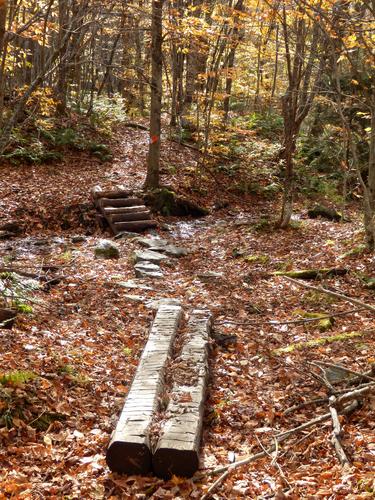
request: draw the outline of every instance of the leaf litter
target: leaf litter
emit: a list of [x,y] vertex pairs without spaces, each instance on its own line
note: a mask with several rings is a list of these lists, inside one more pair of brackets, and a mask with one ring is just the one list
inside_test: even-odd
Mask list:
[[[300,309],[322,313],[340,313],[348,309],[345,303],[303,290],[272,274],[276,270],[344,266],[350,271],[347,275],[323,280],[323,284],[371,304],[374,292],[361,286],[361,275],[374,273],[374,260],[370,254],[344,256],[360,232],[360,221],[353,207],[350,223],[340,224],[305,218],[302,203],[300,207],[302,225],[289,231],[260,230],[258,221],[270,219],[278,209],[277,202],[249,195],[236,198],[224,189],[218,193],[217,180],[205,180],[205,194],[194,192],[191,176],[196,164],[195,153],[165,142],[163,149],[163,164],[180,165],[174,174],[163,174],[163,184],[173,184],[179,191],[213,209],[211,215],[200,221],[162,217],[160,235],[189,248],[191,253],[170,267],[162,264],[167,278],[140,293],[149,301],[165,297],[180,299],[185,307],[207,307],[213,310],[215,333],[236,336],[236,343],[212,343],[210,362],[211,376],[206,405],[201,463],[203,476],[195,481],[175,478],[167,482],[151,477],[122,477],[110,473],[105,464],[105,450],[144,347],[153,313],[145,304],[129,300],[119,283],[135,279],[130,254],[139,247],[134,239],[119,239],[121,258],[117,261],[94,261],[93,248],[102,235],[95,225],[89,199],[90,188],[98,184],[107,189],[120,183],[132,188],[140,186],[144,180],[147,133],[125,129],[114,142],[114,161],[104,165],[91,158],[65,159],[61,166],[5,167],[0,196],[4,221],[22,219],[25,235],[0,243],[1,256],[11,265],[41,271],[45,265],[57,269],[62,281],[47,290],[33,290],[33,297],[49,308],[35,307],[32,315],[21,314],[12,330],[0,330],[1,376],[19,372],[36,374],[29,379],[2,382],[0,413],[9,417],[0,427],[0,498],[185,498],[201,498],[215,478],[209,476],[210,470],[269,448],[275,436],[327,412],[325,405],[307,405],[286,415],[286,409],[327,395],[326,389],[307,373],[307,362],[332,362],[363,373],[375,363],[373,320],[370,310],[336,318],[333,329],[323,334],[316,324],[291,324],[279,329],[269,322],[294,320],[293,311]],[[369,397],[359,409],[341,421],[344,429],[343,444],[352,464],[342,469],[330,441],[331,425],[329,421],[295,436],[281,445],[279,451],[233,471],[213,495],[217,498],[370,498],[374,491],[375,435],[374,400]],[[222,277],[202,281],[198,275],[211,271]],[[274,352],[294,344],[301,347],[279,355]],[[317,342],[340,334],[345,341]],[[72,244],[72,235],[85,234],[85,240]],[[229,207],[217,210],[213,207],[228,200]],[[350,336],[350,332],[361,332],[361,336]]]

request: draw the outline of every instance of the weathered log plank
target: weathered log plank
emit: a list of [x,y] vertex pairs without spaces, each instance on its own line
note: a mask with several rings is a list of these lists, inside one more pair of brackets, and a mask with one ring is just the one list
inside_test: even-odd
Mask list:
[[174,385],[166,414],[169,416],[161,430],[160,438],[155,448],[152,461],[154,473],[159,477],[167,479],[173,475],[185,477],[192,477],[199,467],[199,450],[201,438],[205,396],[208,376],[208,342],[211,325],[211,316],[209,311],[193,311],[189,321],[186,336],[187,340],[182,349],[181,354],[175,362],[174,377]]
[[150,220],[151,216],[150,211],[139,211],[141,212],[129,213],[124,213],[112,214],[108,215],[112,222],[130,222],[141,221]]
[[124,213],[134,213],[143,212],[141,211],[149,212],[149,209],[147,208],[143,205],[134,205],[136,206],[126,207],[104,207],[103,210],[104,214],[106,215]]
[[152,220],[141,220],[143,221],[125,222],[115,222],[112,224],[115,234],[122,231],[135,231],[135,232],[150,228],[154,228],[157,226],[157,222]]
[[98,202],[100,207],[102,208],[107,207],[127,207],[144,205],[144,203],[142,199],[138,198],[100,198]]
[[158,310],[151,329],[148,341],[143,352],[134,378],[117,425],[108,448],[106,458],[109,468],[115,472],[131,474],[147,474],[151,468],[151,458],[149,430],[155,412],[158,408],[159,396],[163,386],[164,373],[165,367],[182,314],[181,306],[162,305]]
[[101,187],[100,186],[96,186],[91,190],[92,197],[95,201],[96,200],[100,198],[127,198],[130,194],[131,196],[131,191],[118,188],[114,190],[109,191],[103,191]]

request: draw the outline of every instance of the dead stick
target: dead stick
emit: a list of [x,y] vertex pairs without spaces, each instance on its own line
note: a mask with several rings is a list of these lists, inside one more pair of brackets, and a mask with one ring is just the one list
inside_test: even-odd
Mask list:
[[286,409],[283,413],[284,416],[294,412],[307,406],[315,404],[319,404],[328,402],[328,398],[317,398],[290,407]]
[[365,309],[375,312],[375,307],[365,303],[357,299],[352,298],[342,294],[326,289],[322,287],[318,287],[306,284],[299,281],[293,278],[288,277],[283,275],[283,278],[290,282],[302,287],[323,293],[327,294],[340,299],[360,306]]
[[342,395],[337,398],[337,404],[339,405],[347,401],[363,397],[364,396],[368,393],[375,390],[375,383],[371,383],[360,389],[357,389],[350,392],[348,392]]
[[238,325],[243,325],[245,326],[252,323],[257,324],[264,323],[277,326],[280,325],[296,324],[300,324],[314,322],[319,321],[323,319],[328,319],[332,318],[345,316],[354,313],[362,311],[365,307],[361,307],[346,311],[324,315],[314,318],[307,318],[292,320],[283,321],[269,320],[264,321],[260,319],[249,320],[245,322],[237,322],[233,320],[228,320],[218,321],[217,324],[224,324],[226,323]]
[[[217,474],[222,474],[209,488],[201,500],[207,500],[212,493],[221,485],[231,472],[240,467],[251,463],[259,459],[267,456],[276,450],[276,444],[266,450],[250,456],[240,461],[220,467],[209,472],[204,476],[211,476]],[[329,413],[309,421],[307,423],[275,436],[275,438],[279,443],[283,441],[293,434],[330,418],[330,413]],[[358,406],[358,402],[355,401],[342,410],[341,414],[347,414],[349,413]],[[198,475],[195,480],[201,479],[204,475]]]
[[349,465],[349,460],[342,445],[341,440],[341,435],[342,431],[336,406],[337,402],[337,398],[334,396],[329,397],[329,404],[332,421],[333,427],[332,436],[331,441],[335,449],[336,453],[341,465]]

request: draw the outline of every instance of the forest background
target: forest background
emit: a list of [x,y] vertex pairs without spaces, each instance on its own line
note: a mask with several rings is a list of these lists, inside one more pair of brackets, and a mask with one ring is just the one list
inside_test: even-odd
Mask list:
[[[213,1],[195,0],[119,2],[73,1],[2,1],[0,5],[0,119],[2,126],[0,149],[3,159],[14,161],[45,162],[61,158],[63,147],[87,149],[105,159],[109,152],[103,144],[90,137],[89,127],[101,133],[109,133],[111,120],[123,121],[150,115],[150,142],[146,186],[153,189],[159,185],[160,116],[168,136],[181,142],[188,142],[202,152],[198,175],[205,177],[212,168],[224,170],[245,193],[265,188],[270,193],[282,192],[280,225],[285,228],[290,223],[295,189],[321,193],[344,209],[346,200],[352,196],[362,197],[367,246],[374,249],[375,177],[374,1],[369,0],[357,2],[311,1]],[[263,150],[246,132],[256,130],[273,142]],[[253,158],[259,157],[265,165],[262,173]]]

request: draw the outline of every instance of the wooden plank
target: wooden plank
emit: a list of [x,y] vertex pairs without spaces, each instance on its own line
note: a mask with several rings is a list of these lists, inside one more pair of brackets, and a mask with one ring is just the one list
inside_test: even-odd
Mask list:
[[[149,431],[155,412],[158,408],[160,395],[163,387],[165,366],[171,351],[173,342],[182,314],[181,306],[161,305],[158,310],[151,329],[148,341],[143,352],[135,375],[117,425],[108,448],[106,458],[108,466],[112,471],[129,474],[146,474],[150,471],[152,458],[151,456]],[[163,344],[164,350],[155,349]]]
[[144,211],[150,212],[148,211],[150,210],[143,205],[135,205],[137,206],[127,207],[105,207],[103,208],[103,212],[105,215],[123,213],[136,213]]
[[103,198],[99,199],[99,205],[101,208],[108,207],[124,207],[137,206],[144,205],[144,201],[142,199],[138,198],[120,198],[114,199],[106,198]]
[[125,222],[140,221],[151,220],[151,215],[150,211],[141,211],[143,212],[126,213],[112,214],[108,214],[107,218],[110,218],[112,222]]
[[208,343],[211,326],[211,314],[207,311],[198,310],[193,312],[188,323],[185,343],[175,364],[176,368],[173,373],[174,384],[166,414],[169,416],[162,427],[159,440],[155,448],[152,461],[154,473],[161,478],[168,479],[173,475],[184,477],[192,477],[199,467],[199,449],[201,440],[204,405],[208,375]]
[[135,231],[135,232],[144,230],[149,228],[153,228],[157,227],[157,222],[152,220],[140,220],[142,221],[126,222],[114,222],[112,225],[116,234],[122,231]]
[[92,198],[95,200],[102,198],[126,198],[133,193],[129,190],[126,190],[119,188],[116,189],[103,191],[101,187],[100,186],[96,186],[91,190]]

